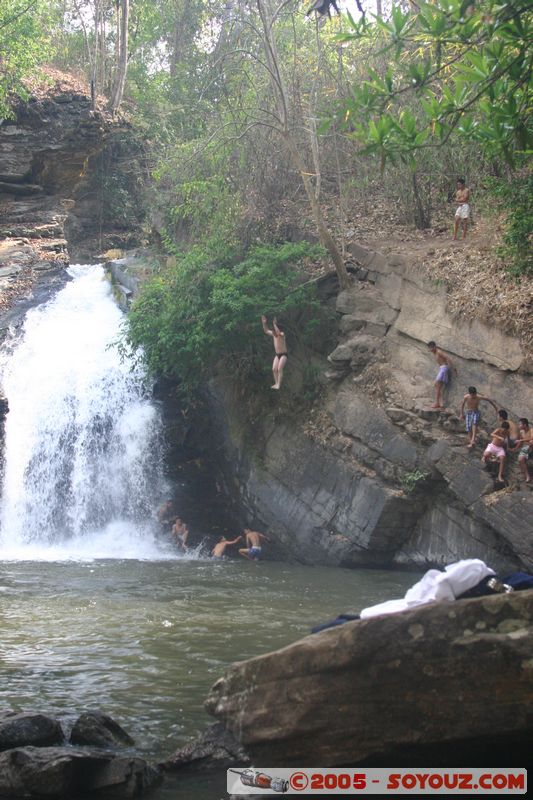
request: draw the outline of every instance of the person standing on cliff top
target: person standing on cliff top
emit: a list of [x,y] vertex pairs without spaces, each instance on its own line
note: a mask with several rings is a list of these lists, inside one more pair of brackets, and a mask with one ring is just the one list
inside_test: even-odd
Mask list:
[[437,409],[444,408],[442,395],[445,387],[448,385],[451,379],[451,370],[457,375],[457,371],[452,362],[450,356],[440,349],[439,349],[434,341],[430,341],[427,346],[435,357],[439,368],[435,381],[436,396],[435,401],[431,407]]
[[275,381],[271,388],[276,390],[280,389],[284,368],[287,362],[288,356],[285,335],[278,327],[276,317],[273,318],[273,330],[269,329],[266,316],[262,315],[261,319],[264,333],[273,338],[275,353],[272,369]]
[[466,186],[464,178],[459,178],[456,183],[457,188],[454,201],[457,205],[454,223],[454,234],[453,239],[456,240],[460,225],[462,225],[462,239],[465,239],[467,231],[470,214],[470,207],[469,203],[470,199],[470,190]]

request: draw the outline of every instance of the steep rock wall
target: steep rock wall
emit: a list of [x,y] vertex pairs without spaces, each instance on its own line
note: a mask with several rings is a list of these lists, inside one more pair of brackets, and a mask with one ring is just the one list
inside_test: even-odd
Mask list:
[[[447,310],[445,290],[429,281],[418,264],[396,255],[387,257],[351,246],[357,265],[352,289],[338,295],[340,342],[322,366],[328,387],[313,435],[297,408],[298,363],[306,356],[291,351],[282,411],[276,411],[270,400],[262,413],[251,412],[241,394],[222,381],[212,383],[212,411],[230,475],[229,479],[253,523],[264,526],[289,555],[303,562],[351,566],[422,566],[447,563],[465,557],[480,557],[499,570],[533,567],[533,494],[517,478],[516,457],[510,457],[507,473],[509,488],[495,493],[494,475],[479,463],[488,432],[480,433],[480,447],[468,452],[458,409],[470,383],[508,410],[511,417],[532,416],[533,378],[520,342],[480,320],[470,322],[453,318]],[[426,345],[432,338],[454,358],[458,373],[449,389],[445,413],[430,408],[436,367]],[[486,417],[489,431],[497,422],[492,408]]]

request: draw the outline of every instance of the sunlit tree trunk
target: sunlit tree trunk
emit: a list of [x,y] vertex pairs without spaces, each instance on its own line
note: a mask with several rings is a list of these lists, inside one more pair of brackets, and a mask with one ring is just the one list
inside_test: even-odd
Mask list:
[[277,116],[280,124],[280,132],[287,151],[294,166],[301,176],[308,201],[318,232],[320,240],[329,253],[335,267],[341,289],[347,289],[350,285],[350,280],[341,254],[327,226],[315,193],[315,188],[289,125],[288,102],[286,86],[282,74],[273,30],[274,20],[269,0],[256,0],[263,33],[263,43],[271,86],[275,99]]
[[120,0],[121,9],[120,18],[120,28],[117,34],[119,41],[119,57],[114,86],[110,103],[110,107],[113,113],[117,111],[122,101],[126,77],[128,61],[128,31],[129,9],[129,0]]

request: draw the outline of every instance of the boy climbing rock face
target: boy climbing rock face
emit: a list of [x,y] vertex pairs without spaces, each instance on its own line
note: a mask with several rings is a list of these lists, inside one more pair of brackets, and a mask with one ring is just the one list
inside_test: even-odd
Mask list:
[[475,446],[476,438],[481,418],[481,414],[479,408],[479,402],[484,401],[489,402],[493,406],[495,411],[498,411],[497,405],[489,398],[478,394],[476,387],[470,386],[467,393],[464,396],[461,408],[461,418],[465,418],[466,430],[467,434],[469,434],[467,447],[472,448]]
[[520,467],[521,472],[527,484],[531,484],[532,481],[528,466],[528,460],[533,454],[533,431],[530,426],[528,418],[519,418],[519,437],[516,441],[514,446],[509,450],[519,450],[518,462]]
[[430,341],[427,346],[434,356],[439,367],[435,382],[436,397],[434,402],[431,407],[436,409],[440,409],[444,407],[443,402],[443,390],[449,383],[451,379],[451,370],[457,375],[457,371],[449,355],[448,355],[438,347],[434,341]]

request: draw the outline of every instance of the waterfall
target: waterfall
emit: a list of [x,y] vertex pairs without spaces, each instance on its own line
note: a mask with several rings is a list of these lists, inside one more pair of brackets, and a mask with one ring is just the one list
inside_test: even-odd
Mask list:
[[6,422],[5,461],[0,522],[0,558],[155,557],[167,554],[168,546],[159,542],[153,510],[165,493],[160,415],[156,406],[147,395],[143,368],[121,357],[115,345],[123,317],[113,298],[111,287],[101,266],[74,266],[68,270],[72,280],[49,302],[28,312],[22,332],[2,359],[1,382],[10,407]]

